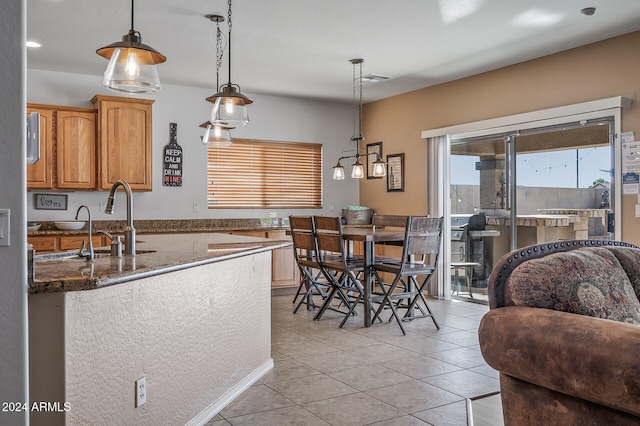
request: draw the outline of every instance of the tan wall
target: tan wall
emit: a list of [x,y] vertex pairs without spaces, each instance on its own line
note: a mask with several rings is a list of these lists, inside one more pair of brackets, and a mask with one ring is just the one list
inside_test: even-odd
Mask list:
[[[427,144],[421,137],[421,131],[448,126],[623,95],[635,103],[622,113],[622,131],[634,131],[640,139],[640,106],[635,102],[640,85],[640,31],[629,34],[497,70],[373,102],[364,106],[363,119],[366,143],[383,141],[383,155],[405,152],[405,192],[386,192],[386,179],[363,180],[360,185],[360,204],[373,208],[377,213],[394,214],[425,214],[427,210],[426,186],[427,178]],[[640,218],[635,217],[636,195],[626,195],[622,201],[622,239],[640,245]]]

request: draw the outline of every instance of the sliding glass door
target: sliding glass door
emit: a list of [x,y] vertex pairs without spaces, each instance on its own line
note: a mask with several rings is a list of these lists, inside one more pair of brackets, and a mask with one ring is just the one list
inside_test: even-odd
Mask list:
[[551,241],[594,238],[611,238],[613,231],[612,189],[614,172],[613,119],[606,118],[471,137],[451,138],[449,154],[451,234],[450,248],[451,284],[451,296],[483,301],[487,299],[487,282],[493,266],[501,256],[517,248]]

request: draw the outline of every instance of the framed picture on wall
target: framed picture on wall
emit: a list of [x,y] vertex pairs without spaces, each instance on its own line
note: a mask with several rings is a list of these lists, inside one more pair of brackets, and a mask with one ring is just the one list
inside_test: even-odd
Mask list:
[[373,176],[373,163],[377,160],[378,156],[382,160],[382,142],[374,142],[376,143],[366,144],[366,161],[367,179],[380,179],[383,177],[377,177]]
[[404,192],[404,153],[395,154],[387,155],[387,192]]

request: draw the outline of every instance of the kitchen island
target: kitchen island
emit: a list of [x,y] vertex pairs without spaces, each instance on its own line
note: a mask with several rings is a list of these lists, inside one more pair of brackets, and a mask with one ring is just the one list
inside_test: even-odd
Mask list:
[[[99,248],[94,262],[57,254],[48,258],[36,256],[34,274],[29,287],[30,392],[32,401],[59,403],[59,410],[31,412],[31,424],[203,424],[271,368],[270,313],[271,250],[289,246],[291,242],[215,233],[190,234],[138,235],[137,256],[110,257]],[[146,403],[136,408],[136,380],[146,377]]]

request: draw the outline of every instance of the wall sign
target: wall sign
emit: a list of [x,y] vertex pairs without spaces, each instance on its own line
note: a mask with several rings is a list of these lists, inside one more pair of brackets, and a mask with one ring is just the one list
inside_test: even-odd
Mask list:
[[182,186],[183,156],[182,148],[177,143],[177,123],[169,123],[170,133],[169,144],[165,145],[163,152],[163,186],[169,186],[178,187]]
[[53,194],[35,194],[35,204],[34,208],[42,210],[67,210],[67,203],[68,197],[67,195]]

